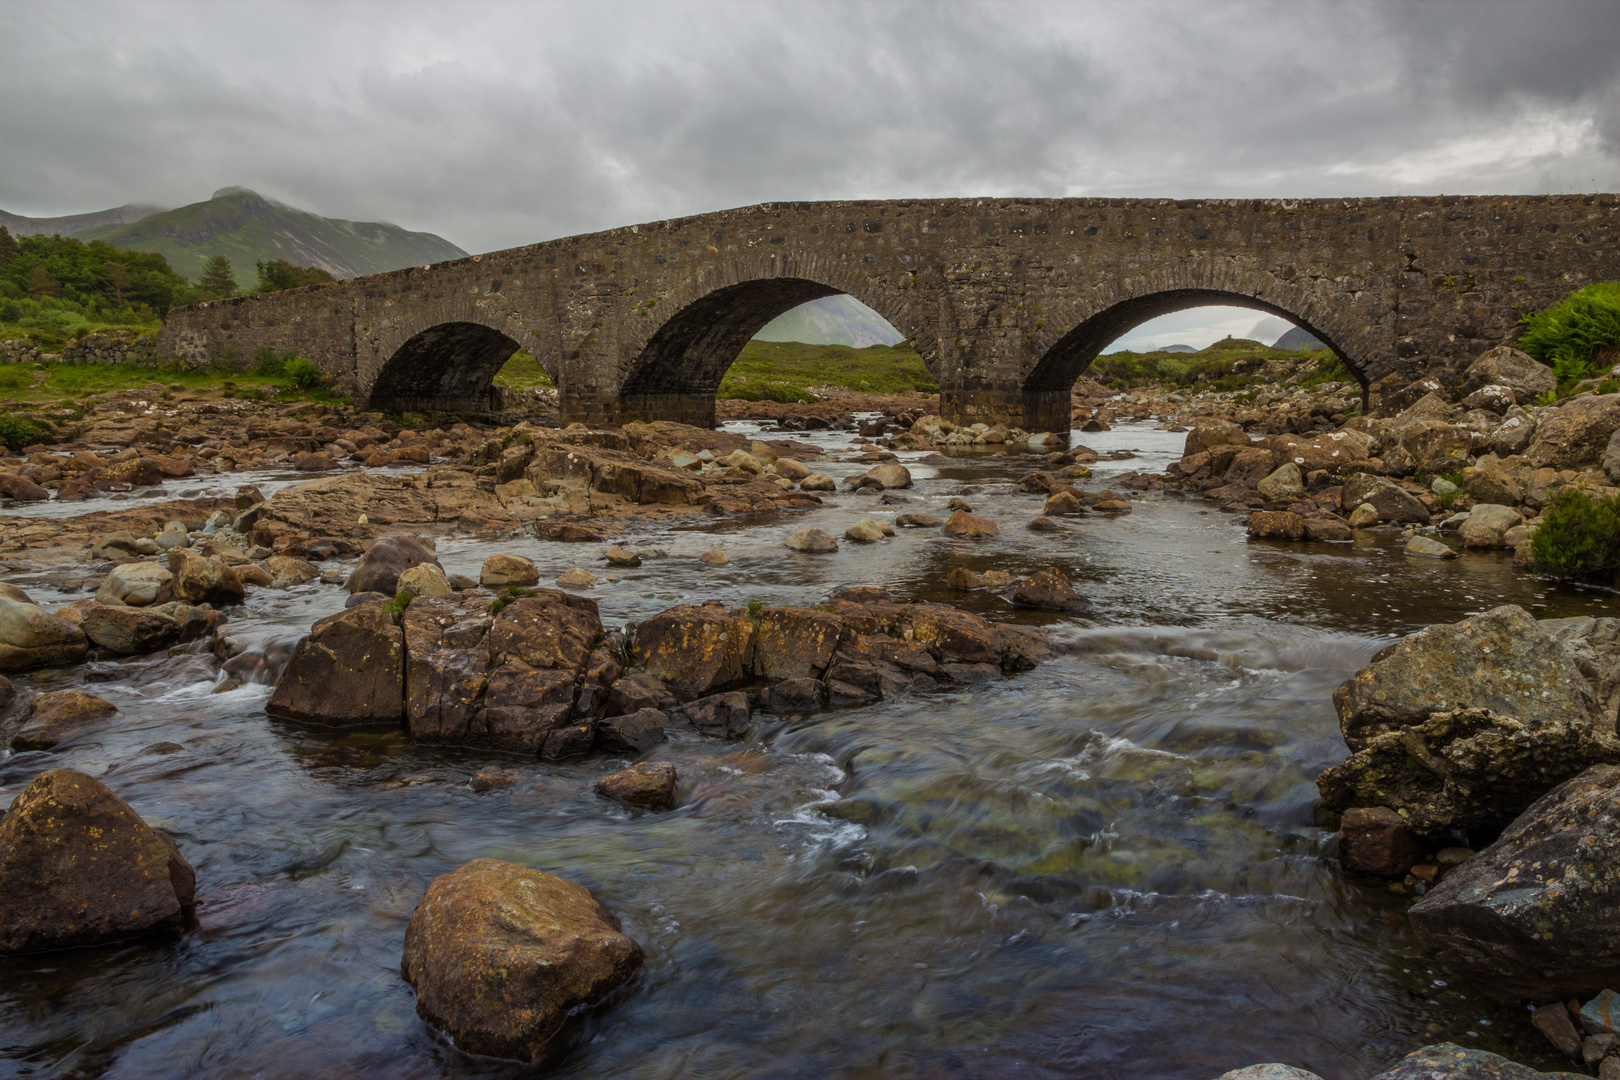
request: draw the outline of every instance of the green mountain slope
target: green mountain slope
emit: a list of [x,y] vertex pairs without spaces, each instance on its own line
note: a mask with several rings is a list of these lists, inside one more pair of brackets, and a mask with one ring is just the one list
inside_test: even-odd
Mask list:
[[280,258],[302,266],[316,266],[343,278],[466,257],[468,253],[432,233],[410,232],[392,224],[331,219],[281,204],[243,188],[219,189],[210,200],[147,216],[132,224],[105,224],[75,234],[83,241],[100,240],[120,248],[160,252],[175,270],[196,279],[211,256],[223,255],[230,259],[238,284],[246,289],[257,282],[255,262]]

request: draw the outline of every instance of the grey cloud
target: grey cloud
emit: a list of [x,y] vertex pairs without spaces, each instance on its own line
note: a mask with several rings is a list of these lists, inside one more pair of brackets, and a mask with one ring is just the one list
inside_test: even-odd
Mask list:
[[440,233],[474,251],[756,201],[981,194],[1243,196],[1616,189],[1620,181],[1620,3],[1606,2],[1447,3],[647,3],[442,5],[13,3],[0,8],[0,205],[21,213],[67,213],[137,200],[179,204],[235,183],[332,216],[379,218]]

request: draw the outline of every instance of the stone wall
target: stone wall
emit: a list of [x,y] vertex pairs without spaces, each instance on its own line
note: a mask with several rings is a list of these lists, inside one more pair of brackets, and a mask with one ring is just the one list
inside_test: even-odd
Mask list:
[[69,341],[56,353],[45,352],[41,347],[25,338],[10,339],[0,343],[0,362],[11,363],[52,362],[80,364],[118,364],[155,367],[165,358],[159,351],[159,335],[155,333],[95,333]]
[[1332,345],[1366,387],[1400,385],[1432,367],[1446,371],[1513,335],[1519,317],[1591,281],[1620,278],[1620,196],[1292,200],[964,199],[769,204],[642,225],[284,293],[233,299],[170,312],[159,349],[202,361],[226,353],[244,357],[260,346],[295,350],[315,361],[351,396],[370,407],[488,408],[490,378],[519,346],[532,352],[559,385],[562,419],[608,424],[638,417],[712,422],[714,390],[743,343],[770,318],[808,299],[844,291],[875,309],[911,340],[942,387],[942,408],[955,419],[998,420],[1036,431],[1067,426],[1067,388],[1113,338],[1150,317],[1205,303],[1236,304],[1284,316]]

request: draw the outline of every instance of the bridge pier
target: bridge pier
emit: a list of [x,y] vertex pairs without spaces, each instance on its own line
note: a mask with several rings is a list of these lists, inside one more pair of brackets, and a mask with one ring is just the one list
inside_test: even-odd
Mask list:
[[1069,390],[982,389],[941,389],[941,416],[960,426],[976,423],[1001,424],[1031,432],[1049,432],[1066,435],[1070,429],[1071,404]]

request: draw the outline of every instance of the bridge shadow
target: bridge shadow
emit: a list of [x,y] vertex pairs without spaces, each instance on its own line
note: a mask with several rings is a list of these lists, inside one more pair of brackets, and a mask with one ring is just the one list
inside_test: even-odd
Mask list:
[[481,324],[469,322],[449,322],[435,325],[412,336],[386,361],[376,379],[370,399],[370,407],[387,411],[436,410],[455,412],[483,412],[488,409],[493,378],[521,345],[507,335]]

